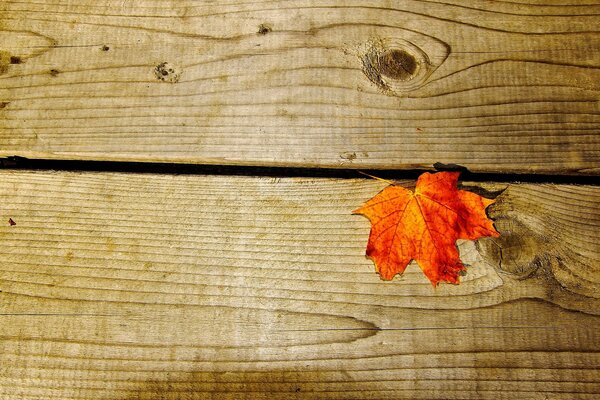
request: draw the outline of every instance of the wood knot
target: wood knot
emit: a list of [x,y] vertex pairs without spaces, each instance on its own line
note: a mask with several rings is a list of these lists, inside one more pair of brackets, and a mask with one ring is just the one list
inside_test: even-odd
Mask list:
[[390,78],[405,81],[411,79],[417,68],[417,61],[414,56],[403,50],[395,49],[390,49],[378,55],[377,63],[380,73]]
[[498,270],[519,279],[523,279],[529,277],[541,268],[545,268],[547,263],[546,251],[541,244],[545,242],[540,237],[519,220],[497,216],[494,223],[496,228],[502,235],[498,238],[493,238],[478,241],[482,255],[496,265]]
[[435,69],[425,52],[410,42],[399,39],[377,39],[367,42],[361,53],[362,70],[366,77],[386,93],[392,95],[398,95],[404,92],[413,90],[423,85],[426,80]]

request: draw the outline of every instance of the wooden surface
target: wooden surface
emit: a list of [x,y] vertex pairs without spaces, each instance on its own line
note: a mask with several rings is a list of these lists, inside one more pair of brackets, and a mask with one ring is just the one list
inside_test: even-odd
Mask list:
[[0,156],[16,155],[41,158],[121,160],[151,160],[221,164],[396,168],[430,168],[434,162],[462,164],[474,171],[500,171],[599,174],[600,5],[593,1],[377,1],[367,0],[323,1],[230,1],[82,0],[68,1],[3,0],[0,4]]
[[517,184],[464,184],[474,190],[505,190],[489,210],[502,237],[459,244],[463,260],[470,265],[461,285],[442,284],[434,290],[415,264],[410,266],[403,278],[382,282],[364,253],[370,225],[366,219],[350,212],[383,187],[375,180],[293,179],[212,176],[0,171],[0,398],[7,399],[355,399],[592,399],[600,396],[600,239],[600,188],[593,186]]
[[[393,282],[382,282],[364,253],[369,231],[369,221],[350,212],[383,188],[376,180],[4,170],[0,172],[0,396],[1,400],[336,399],[594,399],[600,397],[600,186],[563,184],[463,183],[470,190],[499,197],[488,212],[502,236],[459,244],[462,260],[470,266],[460,285],[432,287],[415,264]],[[155,161],[201,164],[395,169],[430,168],[435,162],[464,165],[474,172],[600,175],[600,5],[592,1],[388,1],[378,0],[312,1],[72,0],[4,0],[0,2],[0,157],[15,155],[43,159]]]

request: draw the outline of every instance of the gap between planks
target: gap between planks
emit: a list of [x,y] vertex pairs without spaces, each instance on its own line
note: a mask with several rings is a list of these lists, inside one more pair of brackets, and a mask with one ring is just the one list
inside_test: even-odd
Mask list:
[[494,173],[472,172],[463,166],[455,165],[435,164],[429,169],[362,169],[342,167],[336,168],[251,165],[229,165],[186,163],[137,162],[133,161],[66,160],[50,159],[39,159],[16,156],[0,158],[0,169],[13,170],[44,170],[78,172],[107,172],[200,175],[253,176],[280,178],[318,178],[357,179],[365,176],[361,172],[390,180],[398,180],[415,179],[424,172],[452,171],[461,171],[460,181],[511,183],[509,182],[599,185],[598,176],[582,175],[556,174],[508,173],[504,172]]

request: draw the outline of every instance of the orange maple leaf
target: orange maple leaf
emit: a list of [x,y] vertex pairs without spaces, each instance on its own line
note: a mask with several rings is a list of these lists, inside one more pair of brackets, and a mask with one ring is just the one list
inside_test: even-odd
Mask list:
[[414,192],[399,186],[392,185],[387,187],[354,212],[366,216],[372,224],[366,255],[374,261],[377,271],[383,280],[390,280],[397,274],[402,274],[411,260],[416,260],[422,270],[434,286],[440,281],[459,284],[459,273],[466,269],[461,261],[456,243],[457,239],[473,240],[487,236],[499,236],[492,223],[487,217],[484,209],[495,201],[484,198],[474,193],[457,189],[457,182],[460,172],[441,172],[432,174],[426,172],[418,178]]

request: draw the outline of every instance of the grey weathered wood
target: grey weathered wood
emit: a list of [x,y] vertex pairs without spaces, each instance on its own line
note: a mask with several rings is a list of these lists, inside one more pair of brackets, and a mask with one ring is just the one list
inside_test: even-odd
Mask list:
[[502,237],[460,244],[462,259],[471,266],[460,285],[442,285],[434,290],[415,264],[410,266],[402,278],[383,283],[364,254],[369,231],[369,221],[350,212],[383,187],[374,180],[308,179],[0,171],[0,397],[8,399],[301,399],[593,399],[600,394],[599,211],[600,189],[588,186],[519,184],[465,184],[491,190],[507,188],[490,209]]
[[68,1],[3,0],[0,7],[0,156],[16,155],[41,158],[166,161],[220,164],[396,168],[429,168],[435,162],[462,164],[475,171],[499,171],[598,174],[599,158],[600,6],[594,2],[502,1],[373,1],[369,0],[216,2],[208,1]]

